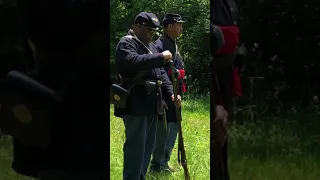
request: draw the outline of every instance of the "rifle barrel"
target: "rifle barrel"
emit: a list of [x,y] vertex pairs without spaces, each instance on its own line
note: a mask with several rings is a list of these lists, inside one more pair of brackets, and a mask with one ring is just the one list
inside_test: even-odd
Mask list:
[[[181,108],[177,107],[176,108],[176,114],[178,126],[178,132],[179,136],[178,143],[178,161],[179,163],[184,169],[185,180],[190,180],[190,177],[187,165],[186,152],[185,152],[183,136],[182,131],[182,127],[181,123],[182,119],[181,112]],[[172,82],[174,94],[174,98],[176,102],[178,98],[178,85],[177,78],[178,78],[176,74],[177,71],[173,64],[173,63],[172,59],[170,62],[170,66],[172,73]]]

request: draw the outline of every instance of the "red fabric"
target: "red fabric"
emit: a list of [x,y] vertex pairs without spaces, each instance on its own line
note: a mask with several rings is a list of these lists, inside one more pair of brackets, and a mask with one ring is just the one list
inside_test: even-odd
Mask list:
[[[184,79],[185,75],[185,70],[181,69],[179,70],[180,76],[178,78],[179,80]],[[187,89],[186,84],[184,83],[182,83],[182,92],[185,93]],[[169,76],[170,75],[172,74],[172,70],[170,68],[168,71]]]
[[[185,70],[181,69],[180,71],[179,69],[180,77],[179,75],[178,79],[183,79],[185,75]],[[168,72],[169,75],[173,74],[172,73],[171,69],[169,69]]]
[[222,48],[218,50],[216,54],[227,54],[235,52],[236,49],[239,42],[240,31],[238,27],[239,26],[219,26],[221,29],[223,33],[225,42],[225,46]]
[[185,74],[185,70],[181,70],[183,69],[179,70],[180,76],[179,75],[178,79],[184,79]]
[[232,85],[233,86],[232,89],[233,95],[234,97],[238,97],[242,96],[242,89],[240,80],[239,69],[236,67],[234,68],[232,74],[233,72]]
[[184,82],[182,85],[182,92],[185,93],[187,89],[186,84]]

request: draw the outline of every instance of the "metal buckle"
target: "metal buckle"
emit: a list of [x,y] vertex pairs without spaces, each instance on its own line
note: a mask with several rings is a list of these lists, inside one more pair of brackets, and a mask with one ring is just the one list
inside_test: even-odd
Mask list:
[[162,81],[158,80],[157,83],[158,86],[160,87],[162,85]]
[[29,124],[32,120],[33,119],[31,113],[30,109],[25,105],[23,104],[18,104],[14,105],[14,106],[12,110],[13,114],[18,121],[24,124]]
[[120,101],[121,98],[120,97],[118,94],[116,94],[112,97],[117,101]]

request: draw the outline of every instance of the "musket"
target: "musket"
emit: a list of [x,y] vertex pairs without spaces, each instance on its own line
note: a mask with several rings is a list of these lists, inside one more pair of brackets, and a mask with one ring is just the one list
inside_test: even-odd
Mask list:
[[[187,165],[186,152],[184,147],[184,143],[182,129],[181,123],[182,119],[181,112],[181,107],[177,107],[176,105],[176,115],[178,126],[178,160],[179,164],[183,167],[184,171],[185,180],[190,180],[190,177]],[[177,101],[178,97],[178,84],[177,69],[174,67],[172,59],[170,62],[170,66],[172,73],[172,82],[174,94],[174,100]]]
[[223,105],[222,93],[221,92],[217,75],[216,67],[214,62],[212,58],[210,62],[211,74],[211,78],[212,82],[210,83],[211,85],[210,96],[210,124],[211,122],[210,128],[211,136],[210,138],[212,142],[211,143],[210,154],[212,170],[211,171],[211,178],[215,180],[229,180],[229,174],[227,166],[227,162],[225,161],[224,152],[224,147],[226,142],[227,132],[226,128],[222,123],[222,121],[215,121],[216,115],[216,109],[217,105]]

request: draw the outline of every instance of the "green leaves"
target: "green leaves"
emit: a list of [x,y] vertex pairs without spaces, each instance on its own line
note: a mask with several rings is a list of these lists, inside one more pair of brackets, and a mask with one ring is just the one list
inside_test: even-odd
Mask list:
[[[210,44],[209,39],[209,27],[210,7],[209,9],[210,0],[157,0],[153,1],[143,0],[112,0],[110,8],[110,54],[112,59],[114,56],[114,51],[118,42],[119,38],[126,34],[132,24],[135,17],[139,12],[144,11],[151,12],[157,15],[157,16],[161,22],[166,13],[176,13],[181,15],[187,22],[183,24],[183,35],[179,38],[178,45],[182,56],[185,60],[186,66],[187,67],[186,71],[188,75],[192,75],[193,78],[188,80],[189,88],[190,86],[199,87],[200,92],[207,92],[206,85],[209,79],[207,76],[203,76],[203,73],[208,73],[209,53]],[[160,36],[161,31],[154,36]],[[196,93],[196,89],[192,90]],[[159,29],[163,30],[163,28]]]

